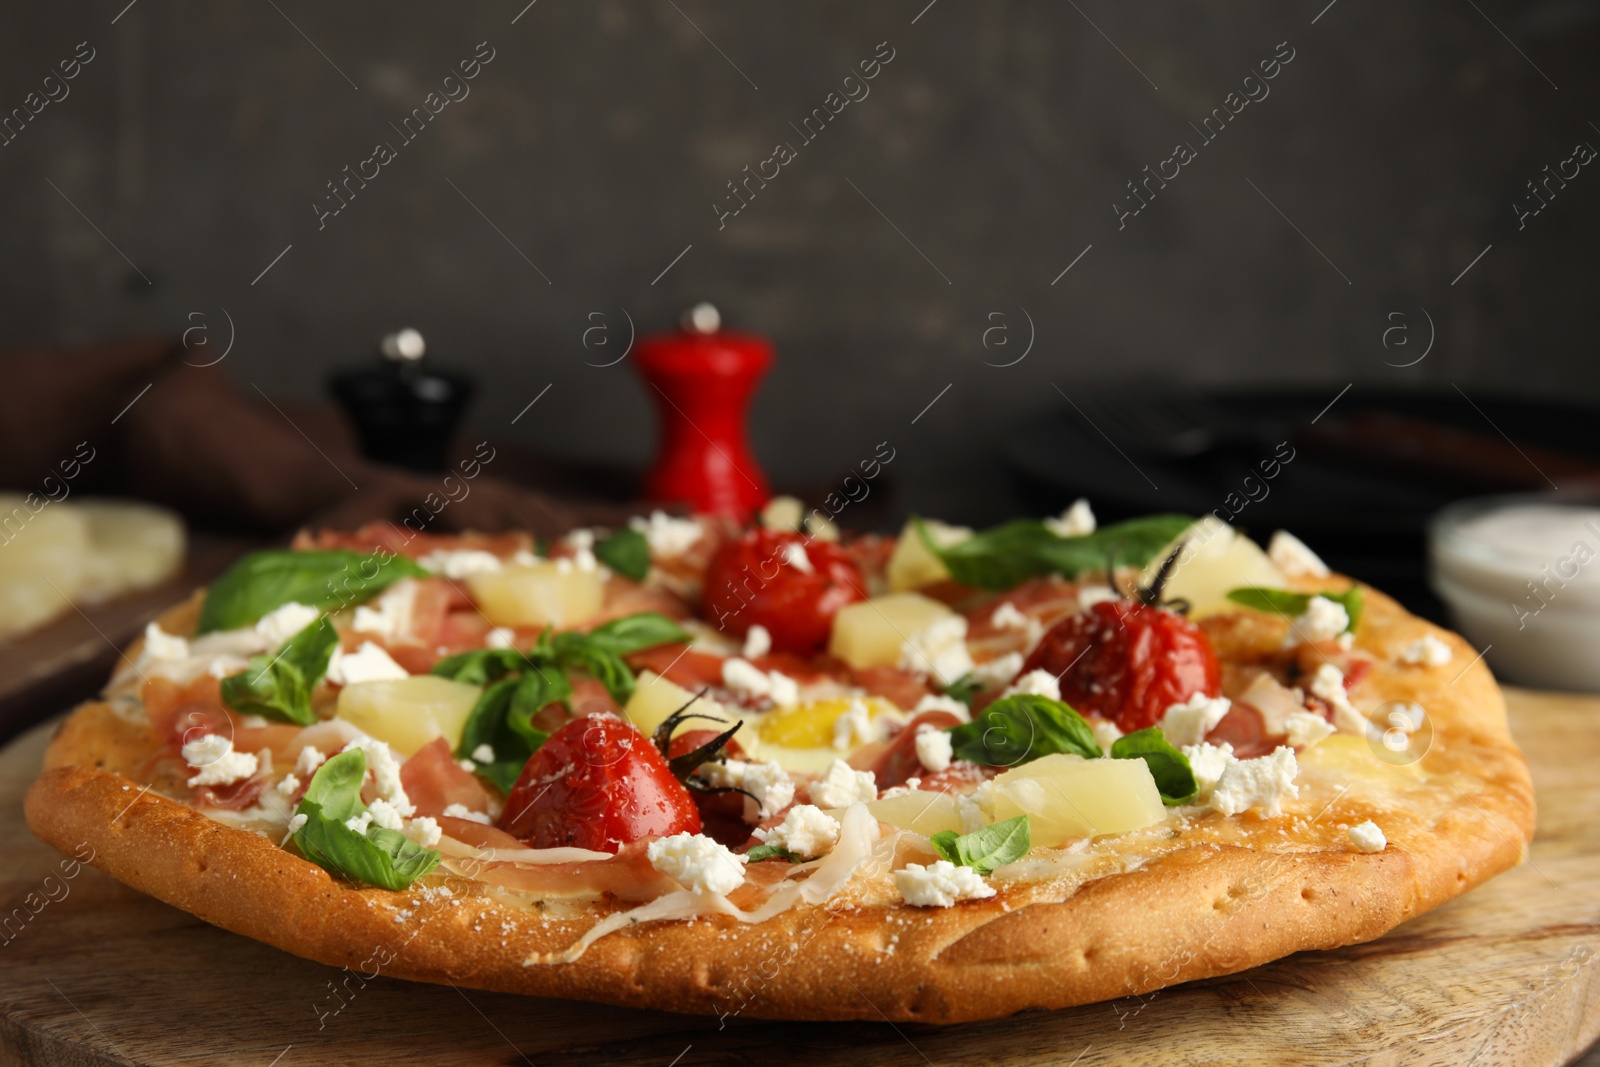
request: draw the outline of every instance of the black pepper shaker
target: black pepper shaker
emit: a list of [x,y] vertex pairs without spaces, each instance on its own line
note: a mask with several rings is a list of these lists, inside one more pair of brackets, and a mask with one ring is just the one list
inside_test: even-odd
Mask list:
[[338,373],[331,378],[331,390],[356,425],[363,454],[369,459],[421,472],[444,471],[448,446],[474,391],[472,381],[464,375],[430,370],[423,365],[427,346],[420,332],[406,328],[383,337],[377,366]]

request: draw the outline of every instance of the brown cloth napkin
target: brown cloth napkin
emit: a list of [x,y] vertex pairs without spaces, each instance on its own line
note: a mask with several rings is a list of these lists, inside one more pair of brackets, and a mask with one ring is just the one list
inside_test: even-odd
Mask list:
[[333,407],[276,401],[255,390],[242,390],[219,368],[184,363],[185,350],[172,339],[140,339],[69,348],[48,347],[0,353],[0,489],[43,493],[50,477],[56,499],[69,462],[76,471],[68,491],[135,496],[169,505],[197,524],[276,537],[303,525],[350,529],[375,519],[400,522],[424,509],[427,532],[527,530],[549,537],[582,524],[617,524],[628,511],[608,504],[561,501],[494,476],[492,443],[465,445],[459,459],[476,461],[476,477],[423,475],[372,462],[359,455],[354,434]]

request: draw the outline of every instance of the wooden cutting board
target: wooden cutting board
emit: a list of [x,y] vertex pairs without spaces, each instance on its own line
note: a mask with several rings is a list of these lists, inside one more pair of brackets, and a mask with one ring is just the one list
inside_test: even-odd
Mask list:
[[89,867],[62,878],[61,855],[31,838],[22,822],[20,798],[37,767],[47,732],[36,729],[0,757],[0,997],[0,1063],[84,1067],[112,1064],[403,1065],[576,1063],[730,1064],[1134,1064],[1411,1064],[1547,1067],[1569,1063],[1600,1034],[1600,700],[1512,691],[1512,727],[1533,765],[1540,809],[1538,835],[1527,864],[1367,945],[1300,955],[1241,974],[1076,1009],[945,1028],[882,1023],[800,1024],[684,1016],[415,984],[383,978],[334,990],[341,973],[217,929],[131,891]]

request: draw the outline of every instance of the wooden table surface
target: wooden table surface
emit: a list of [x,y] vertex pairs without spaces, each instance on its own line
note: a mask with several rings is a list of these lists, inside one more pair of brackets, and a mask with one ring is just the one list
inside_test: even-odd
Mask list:
[[35,729],[0,755],[0,945],[0,1064],[99,1065],[250,1064],[271,1067],[303,1065],[625,1063],[673,1065],[783,1062],[801,1064],[1135,1064],[1419,1064],[1544,1067],[1569,1063],[1600,1035],[1600,708],[1600,700],[1512,691],[1513,728],[1533,766],[1540,808],[1538,834],[1528,863],[1374,942],[1335,951],[1304,953],[1248,972],[1109,1003],[946,1028],[882,1023],[800,1024],[675,1015],[378,979],[333,998],[336,971],[219,930],[125,888],[90,867],[64,878],[59,854],[31,838],[22,822],[19,799],[36,768],[47,732]]

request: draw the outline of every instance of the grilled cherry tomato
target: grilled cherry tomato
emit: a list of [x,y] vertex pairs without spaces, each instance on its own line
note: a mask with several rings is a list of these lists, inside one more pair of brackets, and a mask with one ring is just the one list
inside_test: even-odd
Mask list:
[[534,848],[574,847],[615,854],[623,845],[643,838],[701,832],[702,822],[692,796],[673,774],[651,740],[611,713],[598,713],[575,718],[549,737],[530,759],[512,789],[498,826]]
[[813,540],[809,542],[799,534],[758,528],[724,544],[713,558],[704,579],[704,616],[735,635],[742,635],[753,625],[760,624],[770,632],[773,651],[809,654],[819,651],[828,641],[834,616],[842,606],[864,598],[866,584],[859,568],[839,545]]
[[1081,712],[1096,714],[1129,732],[1158,724],[1170,704],[1187,702],[1196,692],[1215,697],[1221,694],[1220,665],[1207,637],[1194,623],[1171,611],[1129,600],[1099,602],[1086,611],[1068,617],[1049,630],[1024,664],[1022,673],[1041,668],[1059,677],[1062,700]]

